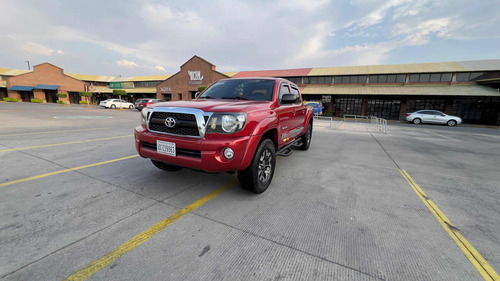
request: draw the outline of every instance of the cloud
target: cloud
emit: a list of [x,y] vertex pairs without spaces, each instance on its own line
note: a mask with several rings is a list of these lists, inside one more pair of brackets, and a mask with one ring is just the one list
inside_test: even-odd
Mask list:
[[36,55],[51,56],[54,52],[54,50],[33,42],[27,42],[22,45],[22,49],[26,52],[31,54]]
[[402,35],[405,37],[402,43],[406,45],[421,45],[425,44],[429,42],[432,34],[442,38],[447,36],[450,30],[451,18],[447,17],[447,18],[434,19],[423,22],[415,26],[410,25],[406,24],[399,24],[395,25],[393,32],[396,35]]
[[62,55],[64,55],[64,52],[62,50],[59,50],[58,49],[57,54]]
[[155,66],[154,68],[157,70],[164,72],[166,72],[165,68],[161,66]]
[[116,61],[116,64],[120,66],[132,68],[139,67],[139,65],[134,62],[125,60],[126,59],[123,59],[119,61]]

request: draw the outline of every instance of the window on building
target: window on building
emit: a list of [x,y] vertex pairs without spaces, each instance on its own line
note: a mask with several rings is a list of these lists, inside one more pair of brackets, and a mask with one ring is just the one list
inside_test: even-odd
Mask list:
[[183,99],[182,93],[178,93],[178,99],[181,100]]
[[396,81],[396,75],[387,75],[387,83],[395,83]]
[[333,77],[331,76],[310,76],[306,77],[303,77],[303,83],[306,84],[331,84],[333,79]]
[[366,114],[368,116],[375,116],[381,118],[392,120],[396,120],[399,119],[399,115],[401,102],[399,99],[390,98],[386,99],[377,99],[369,100],[367,105]]
[[396,77],[396,83],[405,83],[406,81],[406,75],[404,74],[398,74]]
[[442,73],[441,78],[441,82],[451,82],[452,80],[452,73]]
[[412,83],[418,83],[419,81],[419,74],[410,74],[410,78],[409,82]]
[[430,74],[420,74],[419,82],[422,83],[428,83],[430,80]]
[[441,82],[441,73],[434,73],[430,75],[430,82]]
[[481,77],[484,76],[485,73],[483,72],[472,72],[470,75],[470,81],[473,81],[480,80]]
[[134,82],[134,86],[137,87],[155,87],[161,83],[163,81],[141,81],[139,82]]
[[439,111],[444,112],[445,106],[445,101],[442,99],[408,99],[407,102],[407,112],[413,112],[426,109],[430,110],[430,109]]
[[497,125],[498,117],[500,113],[500,97],[480,97],[476,98],[462,97],[458,97],[454,99],[452,115],[458,116],[462,118],[464,122],[477,122],[490,124]]
[[463,73],[458,73],[456,74],[456,78],[457,82],[465,82],[469,81],[470,74],[469,72],[465,72]]
[[346,114],[357,115],[361,115],[362,99],[348,96],[340,96],[333,99],[334,101],[334,105],[335,115],[337,116],[341,116]]

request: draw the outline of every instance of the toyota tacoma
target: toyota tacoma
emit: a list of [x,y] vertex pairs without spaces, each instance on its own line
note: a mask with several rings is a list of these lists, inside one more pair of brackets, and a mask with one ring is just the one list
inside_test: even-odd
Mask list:
[[167,171],[175,171],[184,167],[207,172],[237,172],[239,181],[242,187],[255,193],[262,193],[268,188],[273,178],[277,156],[290,156],[293,146],[306,151],[310,147],[313,127],[313,109],[304,105],[298,86],[287,80],[280,78],[232,78],[220,80],[209,86],[192,101],[176,101],[153,104],[141,110],[141,125],[135,128],[135,143],[138,154],[144,158],[149,158],[157,168]]

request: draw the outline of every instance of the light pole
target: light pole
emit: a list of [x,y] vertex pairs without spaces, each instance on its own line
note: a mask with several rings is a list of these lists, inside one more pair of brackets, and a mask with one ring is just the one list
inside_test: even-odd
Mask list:
[[30,62],[28,61],[24,61],[27,62],[28,66],[28,70],[30,70]]

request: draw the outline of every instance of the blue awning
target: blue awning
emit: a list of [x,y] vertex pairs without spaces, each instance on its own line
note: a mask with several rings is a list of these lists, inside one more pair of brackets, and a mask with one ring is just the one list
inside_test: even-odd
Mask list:
[[34,87],[32,86],[17,86],[15,85],[7,89],[10,91],[32,91]]
[[59,87],[59,85],[49,85],[43,84],[39,84],[35,87],[34,87],[35,89],[50,90],[57,90]]

